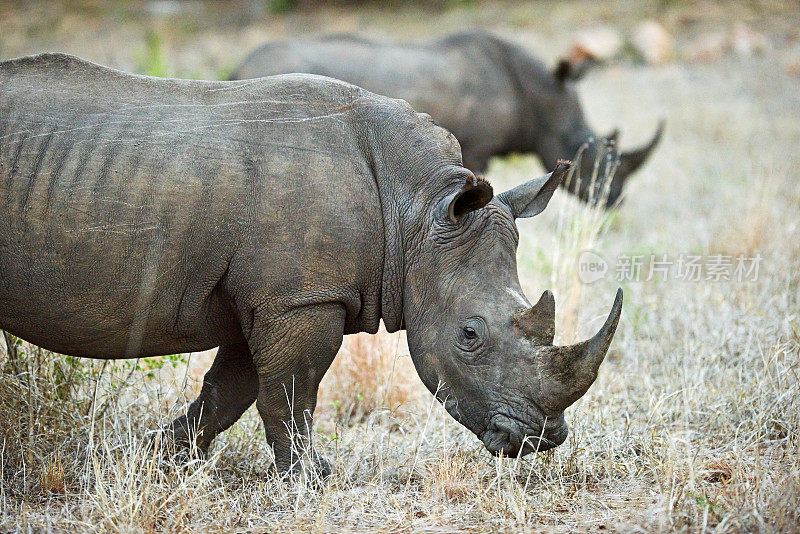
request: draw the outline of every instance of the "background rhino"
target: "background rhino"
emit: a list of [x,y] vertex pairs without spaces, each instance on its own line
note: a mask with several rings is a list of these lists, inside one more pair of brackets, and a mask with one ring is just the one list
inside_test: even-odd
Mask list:
[[[584,200],[603,199],[608,207],[616,203],[629,176],[641,166],[659,141],[663,130],[663,122],[647,146],[622,154],[606,195],[603,191],[606,176],[612,169],[604,158],[592,188],[592,177],[599,146],[604,155],[606,142],[591,131],[584,119],[577,93],[570,83],[585,71],[563,60],[552,72],[540,61],[518,46],[484,32],[471,31],[424,43],[383,43],[349,35],[341,35],[267,43],[254,51],[231,73],[231,79],[242,79],[294,72],[305,72],[338,78],[377,93],[404,99],[416,109],[430,114],[436,122],[453,133],[460,142],[466,167],[476,171],[485,171],[490,157],[516,152],[531,152],[537,154],[546,168],[553,169],[559,158],[572,158],[588,142],[588,147],[582,158],[579,176],[568,181],[567,189]],[[609,136],[612,142],[618,137],[616,132]]]
[[[125,74],[65,55],[42,55],[0,62],[0,195],[7,214],[0,222],[0,328],[51,350],[90,358],[131,358],[220,348],[197,401],[171,427],[179,444],[197,443],[203,450],[255,401],[281,472],[297,468],[297,450],[308,445],[318,385],[341,345],[343,333],[376,332],[381,318],[390,332],[406,327],[412,359],[424,384],[442,400],[450,414],[477,434],[490,451],[516,454],[555,447],[566,438],[563,410],[589,389],[611,341],[621,312],[621,292],[602,330],[592,340],[569,347],[553,347],[554,300],[548,291],[534,307],[522,295],[516,269],[517,230],[513,219],[541,213],[570,166],[561,163],[554,172],[494,197],[491,186],[462,167],[456,138],[401,101],[378,96],[343,82],[311,75],[286,75],[246,82],[209,82],[151,78]],[[323,474],[330,471],[326,462],[314,455]]]

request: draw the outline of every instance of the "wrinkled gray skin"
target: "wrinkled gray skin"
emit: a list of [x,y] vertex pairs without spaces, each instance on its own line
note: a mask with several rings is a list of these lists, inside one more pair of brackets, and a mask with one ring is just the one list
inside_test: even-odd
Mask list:
[[[566,439],[563,410],[588,389],[609,346],[622,307],[620,294],[605,327],[590,341],[570,347],[553,347],[554,303],[548,291],[534,308],[522,295],[514,262],[518,238],[514,218],[531,216],[543,210],[569,165],[494,197],[491,187],[462,166],[456,138],[401,101],[378,96],[342,82],[312,75],[285,75],[245,82],[212,82],[159,79],[125,74],[65,55],[42,55],[0,62],[0,328],[47,349],[80,357],[120,359],[220,348],[197,400],[168,429],[178,446],[198,445],[203,451],[255,401],[281,473],[303,467],[295,451],[308,445],[318,385],[340,347],[343,334],[377,331],[381,318],[390,332],[406,327],[413,362],[426,386],[439,396],[453,416],[480,437],[490,451],[514,454],[551,448]],[[328,474],[329,464],[312,453],[319,473]]]
[[[661,137],[663,123],[648,146],[622,154],[606,194],[602,191],[618,154],[613,148],[617,133],[610,134],[608,141],[594,134],[585,122],[577,93],[571,83],[586,70],[563,61],[552,70],[518,46],[483,32],[474,31],[452,35],[440,40],[418,44],[376,42],[350,35],[342,35],[268,43],[253,51],[231,75],[231,79],[242,79],[296,72],[318,74],[340,79],[377,93],[406,100],[417,110],[430,114],[438,124],[452,132],[461,144],[465,167],[480,172],[485,170],[491,157],[516,152],[537,154],[546,168],[553,169],[560,158],[574,158],[583,145],[589,143],[581,159],[580,173],[566,182],[567,189],[585,201],[605,200],[607,208],[617,203],[626,181],[644,162]],[[592,188],[593,169],[598,152],[613,155],[603,159]]]

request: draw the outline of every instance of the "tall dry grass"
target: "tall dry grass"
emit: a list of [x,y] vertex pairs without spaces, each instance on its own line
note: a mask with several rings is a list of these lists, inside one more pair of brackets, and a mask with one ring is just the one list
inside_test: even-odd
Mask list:
[[412,400],[414,382],[408,378],[414,374],[413,365],[407,355],[404,336],[400,333],[390,334],[382,327],[376,335],[358,334],[347,337],[340,352],[321,384],[318,403],[332,409],[331,411],[337,424],[349,425],[354,422],[358,422],[380,410],[384,410],[394,414],[401,414],[404,406]]

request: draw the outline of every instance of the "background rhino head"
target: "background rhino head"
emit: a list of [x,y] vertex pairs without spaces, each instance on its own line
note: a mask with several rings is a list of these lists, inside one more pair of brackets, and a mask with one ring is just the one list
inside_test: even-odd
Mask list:
[[522,110],[520,144],[518,150],[538,153],[546,169],[554,169],[560,158],[575,157],[579,154],[573,174],[564,184],[565,188],[588,203],[601,203],[607,208],[617,204],[627,181],[647,160],[660,141],[665,127],[665,120],[660,121],[656,130],[649,142],[637,148],[621,152],[616,149],[620,133],[617,128],[606,136],[596,134],[586,123],[575,84],[587,71],[587,64],[578,65],[562,60],[551,72],[547,72],[542,65],[527,61],[522,50],[510,55],[521,94]]

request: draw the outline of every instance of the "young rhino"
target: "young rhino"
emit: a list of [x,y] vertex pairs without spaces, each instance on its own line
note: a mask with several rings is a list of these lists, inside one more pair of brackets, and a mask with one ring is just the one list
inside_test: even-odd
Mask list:
[[[232,74],[230,79],[241,79],[295,72],[311,73],[334,77],[378,93],[406,100],[417,110],[430,114],[436,122],[454,134],[461,144],[465,166],[475,171],[485,171],[490,157],[516,152],[537,154],[546,168],[553,169],[560,158],[573,157],[586,145],[578,175],[567,182],[566,187],[584,201],[604,201],[607,208],[616,205],[627,180],[646,160],[661,138],[663,123],[646,146],[621,154],[610,184],[606,179],[615,164],[602,156],[616,143],[617,131],[603,139],[594,133],[585,122],[577,93],[572,85],[586,70],[563,60],[552,71],[522,48],[485,32],[470,31],[423,43],[385,43],[344,35],[266,43],[248,55]],[[596,179],[592,180],[597,155],[602,159]]]
[[[555,447],[566,438],[563,412],[592,384],[617,326],[622,304],[619,292],[609,318],[594,339],[570,347],[553,346],[554,302],[549,291],[532,307],[522,294],[516,271],[517,230],[514,219],[541,213],[570,166],[561,163],[552,173],[494,197],[491,186],[463,167],[456,138],[401,101],[379,96],[343,82],[311,75],[285,75],[245,82],[213,82],[161,79],[125,74],[69,56],[48,54],[0,62],[0,200],[7,215],[0,220],[0,328],[50,350],[90,358],[136,358],[220,347],[197,400],[168,429],[178,446],[208,448],[215,436],[226,429],[255,401],[280,472],[292,472],[304,466],[297,451],[310,445],[310,430],[319,382],[338,351],[344,334],[376,331],[382,319],[390,332],[406,327],[413,361],[425,385],[438,395],[453,416],[480,437],[490,451],[512,455]],[[330,473],[329,463],[311,451],[318,473]]]

